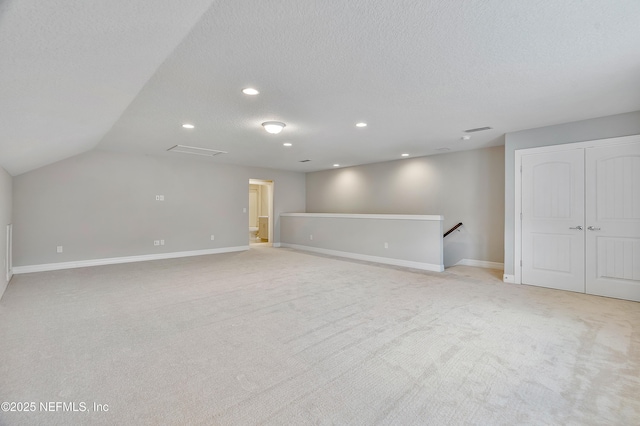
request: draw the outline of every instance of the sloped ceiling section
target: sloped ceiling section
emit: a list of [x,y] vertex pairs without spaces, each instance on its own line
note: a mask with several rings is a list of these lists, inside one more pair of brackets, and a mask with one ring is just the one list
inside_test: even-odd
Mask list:
[[[456,151],[502,144],[506,132],[639,110],[640,56],[640,0],[603,1],[599,0],[456,1],[448,0],[258,0],[222,2],[210,10],[161,67],[99,145],[102,149],[165,155],[165,150],[178,143],[229,152],[209,160],[306,172],[331,168],[334,162],[344,166],[400,159],[403,152],[416,157],[438,153],[440,148]],[[269,120],[284,121],[288,126],[278,135],[267,134],[259,124]],[[464,129],[493,126],[492,130],[474,133],[469,141],[461,141]],[[241,89],[248,86],[261,90],[256,97],[243,96]],[[194,123],[196,129],[182,130],[182,122]],[[354,127],[360,120],[369,123],[365,129]]]
[[[184,145],[229,152],[199,161],[223,162],[305,172],[332,168],[334,162],[344,166],[399,159],[402,153],[418,156],[498,145],[508,132],[640,110],[640,0],[479,0],[312,0],[126,0],[99,1],[73,0],[10,0],[0,4],[0,164],[14,175],[92,148],[166,156],[171,146]],[[288,126],[278,135],[266,134],[260,123],[271,120],[282,121]],[[473,133],[470,140],[461,140],[465,129],[492,126],[491,130]],[[251,85],[261,93],[251,98],[240,91]],[[182,129],[182,123],[194,123],[195,129]],[[360,120],[369,123],[365,128],[354,127]]]
[[103,1],[69,0],[3,0],[0,5],[0,165],[13,176],[94,148],[112,126],[165,59],[182,40],[214,0],[148,1],[115,0]]

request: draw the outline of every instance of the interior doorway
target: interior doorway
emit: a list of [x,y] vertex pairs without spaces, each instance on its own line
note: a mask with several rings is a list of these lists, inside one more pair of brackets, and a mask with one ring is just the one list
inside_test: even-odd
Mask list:
[[249,221],[249,241],[250,245],[254,245],[259,244],[272,246],[273,238],[273,204],[274,184],[272,180],[253,179],[249,179],[249,209],[248,213]]

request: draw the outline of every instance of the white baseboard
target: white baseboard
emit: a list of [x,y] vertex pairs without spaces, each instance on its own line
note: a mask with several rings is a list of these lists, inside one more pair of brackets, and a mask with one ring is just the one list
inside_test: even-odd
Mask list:
[[13,274],[19,274],[77,268],[136,262],[195,256],[243,251],[249,250],[249,246],[238,246],[236,247],[230,247],[189,251],[143,255],[110,258],[96,259],[35,265],[19,266],[13,266]]
[[273,245],[271,245],[275,248],[277,248],[281,247],[281,243],[273,243]]
[[516,283],[515,276],[516,275],[504,274],[503,277],[503,282],[515,284]]
[[391,258],[381,257],[341,251],[333,250],[301,245],[285,243],[280,243],[279,247],[284,247],[307,251],[334,256],[385,264],[438,272],[444,271],[444,265],[440,265],[427,263],[404,260]]
[[486,261],[471,259],[463,259],[455,264],[458,265],[471,266],[492,269],[496,269],[503,270],[504,268],[504,263]]

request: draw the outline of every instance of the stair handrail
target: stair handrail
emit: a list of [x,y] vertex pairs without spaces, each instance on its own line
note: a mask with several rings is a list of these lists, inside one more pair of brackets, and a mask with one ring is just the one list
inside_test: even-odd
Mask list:
[[443,238],[445,237],[457,229],[464,224],[461,222],[460,222],[446,232],[444,233]]

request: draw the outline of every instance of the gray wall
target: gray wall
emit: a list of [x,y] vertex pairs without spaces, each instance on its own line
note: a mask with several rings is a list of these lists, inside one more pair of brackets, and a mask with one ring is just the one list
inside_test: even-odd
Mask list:
[[515,191],[514,184],[515,150],[609,138],[640,134],[640,111],[550,126],[520,131],[506,134],[505,139],[505,218],[504,243],[505,251],[504,256],[505,274],[514,274],[514,241]]
[[2,265],[0,273],[0,298],[1,298],[7,286],[6,275],[6,266],[5,262],[6,258],[6,225],[11,224],[12,222],[12,177],[0,166],[0,265]]
[[[279,212],[303,211],[305,206],[305,175],[298,173],[227,165],[181,155],[172,159],[96,150],[14,177],[14,266],[21,266],[104,258],[244,246],[248,245],[248,218],[249,178],[274,180],[275,237],[279,235]],[[153,240],[165,239],[165,246],[153,246]],[[165,201],[155,201],[155,195],[164,195]],[[64,246],[64,253],[55,253],[58,245]],[[210,234],[215,234],[215,241],[210,240]]]
[[354,213],[425,214],[444,215],[444,230],[460,222],[464,223],[462,230],[447,237],[444,244],[445,265],[450,266],[462,259],[470,259],[495,262],[503,262],[504,162],[504,148],[500,146],[476,150],[421,157],[312,173],[307,174],[307,212],[318,213]]

